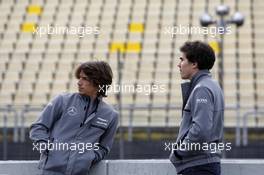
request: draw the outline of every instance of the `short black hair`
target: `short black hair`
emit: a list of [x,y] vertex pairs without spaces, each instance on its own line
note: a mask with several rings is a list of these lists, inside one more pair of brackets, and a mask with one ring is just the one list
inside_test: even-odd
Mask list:
[[206,69],[210,70],[213,66],[215,61],[215,54],[212,48],[206,43],[199,41],[192,41],[194,42],[186,41],[182,47],[180,47],[180,51],[184,53],[189,62],[196,63],[198,64],[198,68],[199,70]]
[[110,66],[107,62],[103,61],[90,61],[82,63],[78,66],[75,72],[75,76],[78,80],[80,77],[81,70],[86,75],[95,87],[99,88],[98,95],[99,96],[107,97],[107,90],[112,83],[113,75],[112,70]]

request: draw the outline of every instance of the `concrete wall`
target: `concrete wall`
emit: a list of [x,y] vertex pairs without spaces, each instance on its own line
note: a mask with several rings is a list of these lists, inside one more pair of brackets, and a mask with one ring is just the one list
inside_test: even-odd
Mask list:
[[[107,160],[103,161],[96,166],[92,169],[90,175],[176,175],[175,169],[172,165],[168,160],[160,160],[154,159],[156,160]],[[222,175],[264,175],[264,159],[232,159],[222,159]],[[37,161],[0,161],[0,175],[35,175],[39,174],[37,167]]]

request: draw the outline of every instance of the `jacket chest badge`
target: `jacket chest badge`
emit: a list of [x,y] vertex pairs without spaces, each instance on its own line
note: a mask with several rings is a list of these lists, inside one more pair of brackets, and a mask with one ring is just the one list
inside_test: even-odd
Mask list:
[[196,102],[197,103],[207,103],[207,99],[205,98],[199,98],[201,99],[197,99]]
[[77,111],[76,107],[72,106],[67,109],[67,114],[71,115],[69,116],[73,116],[77,115]]
[[103,119],[99,117],[98,117],[96,121],[97,124],[103,125],[107,127],[108,125],[108,120]]

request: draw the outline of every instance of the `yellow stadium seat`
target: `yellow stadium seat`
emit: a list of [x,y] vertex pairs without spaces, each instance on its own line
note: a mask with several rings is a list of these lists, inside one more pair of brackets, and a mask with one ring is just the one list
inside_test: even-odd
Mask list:
[[34,23],[23,23],[21,26],[21,31],[24,32],[31,32],[31,33],[35,32],[36,28],[36,24]]
[[128,42],[126,45],[126,52],[132,52],[137,53],[141,51],[141,44],[136,42]]
[[116,52],[118,51],[122,53],[125,52],[125,44],[123,43],[118,42],[114,42],[110,44],[110,52],[113,52],[111,53]]
[[220,50],[219,46],[218,41],[210,41],[208,44],[211,46],[215,53],[216,54],[217,54],[221,51]]
[[132,32],[136,33],[140,33],[144,31],[144,24],[140,23],[131,23],[129,26],[129,31]]
[[38,5],[29,5],[27,9],[27,12],[28,14],[41,15],[42,11],[42,7]]
[[124,52],[131,53],[137,53],[141,51],[141,44],[137,42],[120,43],[114,43],[116,42],[110,44],[110,48],[109,48],[111,53],[119,51],[119,52],[124,53]]

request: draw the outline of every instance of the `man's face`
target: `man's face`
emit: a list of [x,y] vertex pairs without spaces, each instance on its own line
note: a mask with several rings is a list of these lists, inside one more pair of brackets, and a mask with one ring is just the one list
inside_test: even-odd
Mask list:
[[194,74],[198,71],[197,67],[197,63],[195,63],[189,62],[187,58],[186,57],[185,53],[182,53],[182,56],[180,57],[180,61],[178,65],[178,66],[180,70],[181,78],[184,79],[191,79]]
[[92,97],[96,97],[97,95],[98,90],[89,79],[89,78],[82,70],[80,73],[80,78],[78,80],[78,90],[80,94]]

